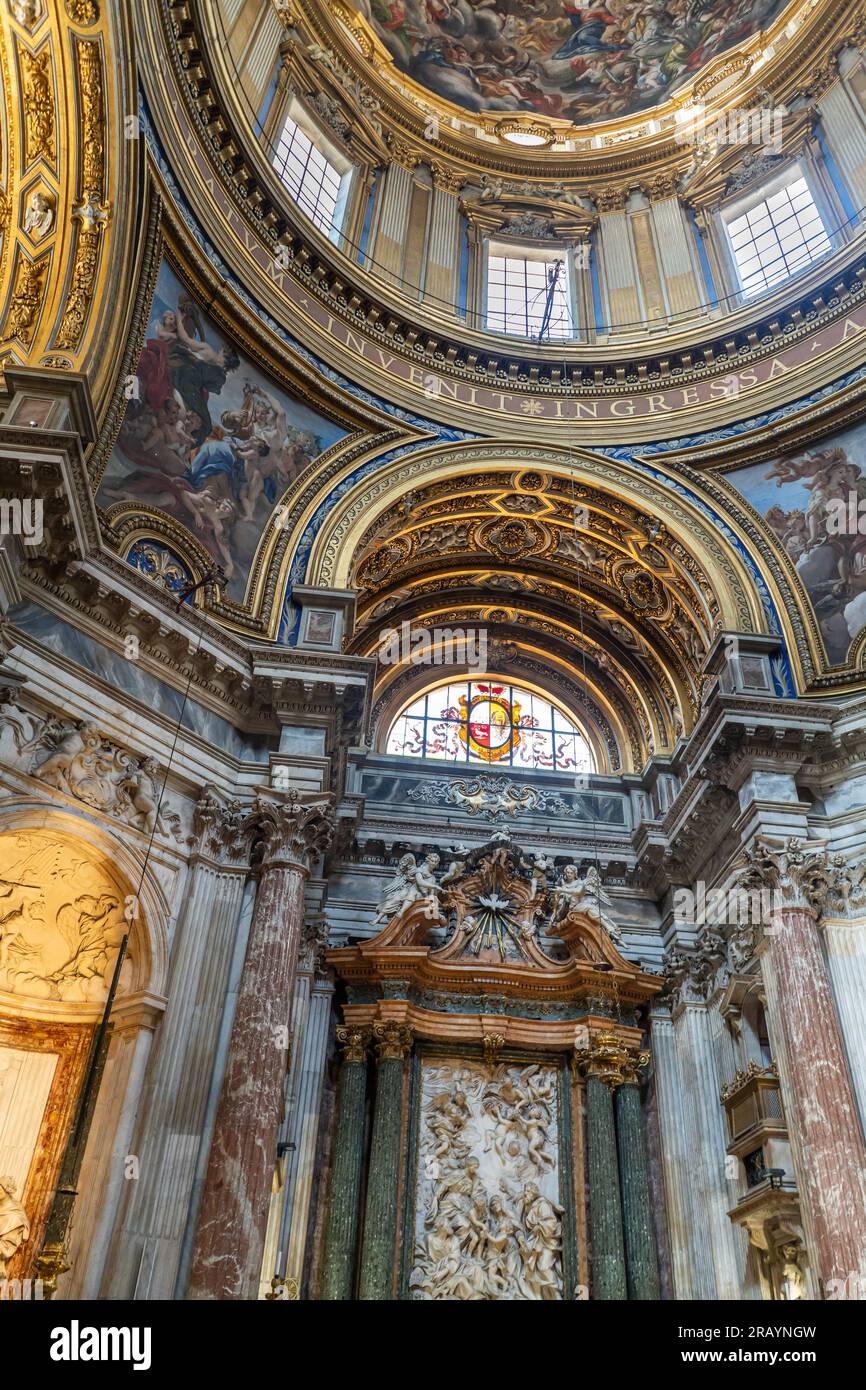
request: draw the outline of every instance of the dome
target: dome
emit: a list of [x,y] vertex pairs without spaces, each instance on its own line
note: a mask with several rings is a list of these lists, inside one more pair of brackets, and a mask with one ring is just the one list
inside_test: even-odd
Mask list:
[[646,111],[675,95],[715,59],[764,31],[785,7],[786,0],[681,0],[669,4],[624,0],[598,5],[549,0],[538,3],[516,0],[359,0],[357,8],[391,56],[397,70],[433,94],[472,112],[526,111],[582,125]]

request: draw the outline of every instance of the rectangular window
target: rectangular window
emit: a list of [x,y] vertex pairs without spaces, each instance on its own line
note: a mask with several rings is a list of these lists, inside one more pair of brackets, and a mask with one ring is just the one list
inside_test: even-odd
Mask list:
[[286,121],[272,160],[273,165],[292,198],[306,215],[328,236],[338,230],[344,200],[341,195],[345,178],[296,123],[290,115]]
[[533,258],[495,254],[491,251],[488,262],[486,326],[488,330],[526,337],[561,339],[571,336],[572,328],[569,304],[567,267],[564,255]]
[[749,296],[786,280],[831,250],[831,243],[806,180],[800,176],[726,220],[726,230],[743,292]]

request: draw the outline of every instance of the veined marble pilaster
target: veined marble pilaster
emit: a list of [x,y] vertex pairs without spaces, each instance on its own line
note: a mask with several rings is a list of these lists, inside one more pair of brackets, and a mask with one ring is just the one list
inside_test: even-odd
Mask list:
[[279,1125],[282,1115],[289,1018],[304,909],[304,887],[312,859],[326,849],[333,831],[329,800],[300,801],[288,792],[283,799],[256,799],[247,818],[248,828],[259,836],[263,850],[261,874],[201,1204],[188,1296],[197,1299],[239,1299],[254,1296],[260,1274]]
[[760,951],[771,1026],[783,1041],[779,1063],[810,1251],[821,1284],[861,1276],[866,1267],[866,1150],[827,967],[822,954],[817,922],[826,900],[844,896],[846,874],[839,861],[829,859],[824,848],[793,839],[782,846],[759,841],[742,857],[741,880],[746,889],[769,889],[773,899]]
[[737,1186],[726,1177],[726,1136],[723,1111],[718,1098],[722,1081],[716,1069],[711,1011],[705,1002],[683,1003],[675,1018],[677,1048],[683,1085],[683,1116],[687,1134],[687,1179],[692,1189],[692,1211],[701,1257],[708,1267],[700,1282],[711,1281],[712,1293],[700,1295],[735,1300],[741,1298],[748,1258],[746,1237],[732,1226],[728,1213],[738,1194]]
[[221,804],[207,793],[196,806],[195,825],[200,840],[191,860],[182,910],[174,933],[167,1011],[158,1031],[148,1091],[130,1150],[139,1162],[139,1178],[127,1183],[126,1202],[116,1231],[113,1259],[106,1272],[104,1291],[108,1298],[171,1299],[195,1174],[199,1135],[203,1124],[214,1054],[248,866],[249,837],[240,803]]
[[300,1287],[304,1272],[304,1258],[314,1176],[314,1163],[319,1130],[319,1119],[333,992],[333,984],[324,980],[316,980],[311,991],[298,1081],[291,1141],[295,1146],[287,1182],[285,1231],[286,1241],[284,1261],[286,1279],[295,1281]]
[[677,1300],[706,1299],[715,1297],[714,1280],[703,1251],[706,1244],[700,1239],[694,1211],[694,1195],[691,1183],[692,1146],[686,1126],[683,1104],[683,1085],[678,1054],[675,1025],[667,1012],[656,1009],[651,1015],[651,1036],[661,1143],[661,1157],[664,1180],[674,1291]]
[[836,1004],[862,1129],[866,1134],[866,1008],[866,915],[848,918],[825,918],[821,926],[832,989]]

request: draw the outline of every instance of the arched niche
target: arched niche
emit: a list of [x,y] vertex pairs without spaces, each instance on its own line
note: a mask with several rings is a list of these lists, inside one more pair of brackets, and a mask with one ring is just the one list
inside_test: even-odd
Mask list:
[[[152,1028],[163,1004],[152,985],[163,977],[162,933],[151,932],[149,922],[158,917],[158,896],[150,885],[139,897],[135,893],[137,880],[129,851],[104,830],[76,817],[19,805],[0,819],[0,1277],[23,1278],[31,1275],[87,1069],[93,1036],[104,1010],[121,942],[129,925],[130,937],[112,1017],[116,1030]],[[113,1108],[121,1096],[107,1097]]]

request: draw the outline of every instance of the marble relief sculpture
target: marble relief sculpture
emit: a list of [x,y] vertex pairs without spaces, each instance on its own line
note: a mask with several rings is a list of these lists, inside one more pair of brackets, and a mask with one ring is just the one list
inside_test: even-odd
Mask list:
[[9,1263],[19,1248],[28,1239],[30,1232],[30,1223],[26,1213],[18,1198],[17,1185],[11,1176],[0,1176],[0,1278],[6,1278]]
[[7,727],[13,736],[7,753],[14,753],[20,768],[49,786],[97,810],[117,817],[127,824],[148,834],[154,832],[179,839],[181,835],[180,815],[168,806],[162,795],[162,779],[160,765],[154,757],[138,758],[106,737],[96,725],[88,720],[75,722],[41,717],[18,706],[12,698],[0,703],[0,738]]
[[39,999],[81,1003],[96,1002],[105,998],[119,945],[126,930],[124,895],[106,872],[64,840],[47,832],[0,836],[0,991]]
[[558,1300],[563,1298],[561,1206],[559,1202],[558,1157],[558,1108],[555,1069],[538,1064],[485,1066],[469,1062],[425,1065],[421,1105],[414,1264],[409,1287],[415,1299],[445,1301],[506,1299],[521,1300]]

